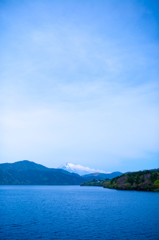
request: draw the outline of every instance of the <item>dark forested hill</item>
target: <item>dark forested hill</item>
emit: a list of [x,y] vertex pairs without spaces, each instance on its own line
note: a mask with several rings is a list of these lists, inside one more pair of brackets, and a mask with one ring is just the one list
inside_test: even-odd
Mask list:
[[154,169],[152,170],[148,170],[136,172],[128,173],[124,174],[119,177],[113,178],[111,181],[103,183],[103,186],[107,188],[110,188],[124,190],[130,190],[149,191],[159,191],[159,169]]
[[6,163],[0,164],[0,185],[78,185],[85,181],[85,179],[77,174],[67,172],[67,171],[60,169],[48,168],[42,165],[31,162],[27,160],[23,160],[25,161],[21,161],[13,163]]

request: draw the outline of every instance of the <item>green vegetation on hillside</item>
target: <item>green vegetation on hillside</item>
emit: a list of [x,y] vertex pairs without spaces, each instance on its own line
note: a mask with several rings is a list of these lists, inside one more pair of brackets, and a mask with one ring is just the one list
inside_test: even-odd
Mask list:
[[158,170],[154,171],[150,171],[146,170],[148,171],[142,171],[124,174],[119,177],[114,178],[109,182],[104,182],[103,185],[106,188],[116,189],[125,190],[129,190],[148,191],[159,191],[159,174]]

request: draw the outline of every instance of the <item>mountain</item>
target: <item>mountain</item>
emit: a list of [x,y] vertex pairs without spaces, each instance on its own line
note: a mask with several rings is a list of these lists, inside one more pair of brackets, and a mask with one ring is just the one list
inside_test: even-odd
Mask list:
[[62,169],[70,172],[71,173],[76,173],[80,175],[90,174],[91,173],[97,173],[95,172],[102,173],[106,173],[105,171],[92,169],[88,167],[85,167],[81,165],[75,165],[71,163],[67,163],[62,165],[57,169]]
[[93,179],[98,180],[104,180],[108,178],[109,179],[111,179],[119,176],[123,174],[124,173],[118,172],[114,172],[110,173],[94,173],[81,176],[83,177],[88,181],[92,181]]
[[71,173],[62,169],[60,169],[48,168],[42,165],[26,160],[22,161],[21,161],[13,163],[6,163],[0,164],[0,185],[78,185],[83,182],[85,181],[85,179],[77,174],[73,173]]

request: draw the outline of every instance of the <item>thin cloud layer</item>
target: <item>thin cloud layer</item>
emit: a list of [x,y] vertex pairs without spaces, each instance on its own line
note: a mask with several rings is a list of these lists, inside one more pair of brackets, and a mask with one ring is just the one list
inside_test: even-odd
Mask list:
[[159,129],[158,124],[159,116],[158,97],[159,89],[158,78],[159,74],[158,65],[158,40],[157,36],[158,26],[154,7],[132,1],[130,5],[125,1],[121,4],[116,5],[114,1],[107,3],[102,1],[98,4],[93,1],[88,1],[82,4],[69,1],[67,6],[63,1],[58,3],[53,1],[29,1],[21,2],[16,0],[16,4],[8,3],[2,5],[1,12],[1,18],[3,23],[1,53],[2,51],[1,72],[1,118],[0,122],[2,135],[1,140],[1,162],[11,162],[22,159],[27,159],[44,164],[51,167],[56,167],[65,162],[70,162],[84,164],[92,168],[102,168],[106,171],[112,171],[119,170],[124,171],[158,167],[159,137]]

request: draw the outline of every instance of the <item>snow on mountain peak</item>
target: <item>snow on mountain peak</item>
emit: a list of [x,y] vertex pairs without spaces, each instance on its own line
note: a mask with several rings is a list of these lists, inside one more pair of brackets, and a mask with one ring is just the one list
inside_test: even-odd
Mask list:
[[58,168],[61,169],[68,171],[72,173],[76,173],[80,175],[89,174],[97,172],[102,173],[106,173],[105,171],[97,169],[97,170],[89,168],[90,167],[85,167],[81,165],[75,165],[71,163],[65,163],[67,164],[63,164]]

